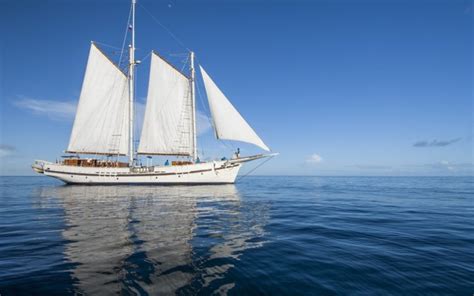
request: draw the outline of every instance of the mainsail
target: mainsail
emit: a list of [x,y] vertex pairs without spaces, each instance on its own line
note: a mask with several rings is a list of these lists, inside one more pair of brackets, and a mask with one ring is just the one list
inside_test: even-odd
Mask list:
[[127,77],[104,53],[100,51],[96,45],[92,43],[89,54],[88,61],[77,110],[67,152],[72,153],[97,154],[118,155],[126,155],[128,152],[128,141],[129,137],[128,130],[128,82]]
[[193,152],[193,138],[192,103],[189,78],[166,61],[153,51],[152,55],[147,100],[145,113],[138,152],[140,154],[173,155],[191,156]]
[[202,67],[200,67],[203,78],[208,99],[217,139],[233,140],[245,142],[253,144],[269,152],[270,150],[251,127],[240,114],[225,96]]

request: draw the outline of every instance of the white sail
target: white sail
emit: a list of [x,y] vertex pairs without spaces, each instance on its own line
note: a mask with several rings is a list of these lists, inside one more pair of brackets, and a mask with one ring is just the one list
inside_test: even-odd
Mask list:
[[128,85],[126,75],[92,43],[90,50],[89,57],[74,123],[68,147],[67,152],[73,153],[126,155],[128,151]]
[[213,119],[216,136],[219,139],[233,140],[245,142],[253,144],[269,152],[270,150],[246,121],[225,96],[205,71],[202,67],[200,67],[203,78],[208,99],[211,113]]
[[190,82],[188,77],[168,63],[157,54],[153,52],[152,56],[146,108],[138,152],[140,154],[173,155],[181,155],[188,156],[192,155],[193,151],[192,105],[190,89]]

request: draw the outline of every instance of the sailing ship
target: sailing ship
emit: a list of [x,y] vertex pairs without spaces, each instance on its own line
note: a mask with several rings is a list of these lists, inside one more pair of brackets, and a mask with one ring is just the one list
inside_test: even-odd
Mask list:
[[[140,62],[135,59],[135,10],[136,0],[132,0],[130,28],[131,32],[128,69],[126,74],[92,41],[78,105],[65,160],[52,162],[37,159],[31,166],[36,172],[59,179],[69,184],[213,184],[234,183],[243,163],[277,155],[273,153],[241,157],[239,149],[232,157],[203,162],[198,158],[197,143],[195,92],[195,52],[189,51],[189,73],[184,73],[167,61],[154,50],[151,54],[151,62],[146,107],[138,148],[134,148],[134,135],[135,67]],[[200,69],[208,100],[216,139],[246,142],[257,146],[266,151],[271,150],[235,108],[207,73],[200,64]],[[185,157],[186,160],[167,162],[163,165],[140,165],[138,160],[140,156],[162,156]],[[128,156],[128,162],[118,161],[123,156]],[[101,160],[98,156],[106,157]]]

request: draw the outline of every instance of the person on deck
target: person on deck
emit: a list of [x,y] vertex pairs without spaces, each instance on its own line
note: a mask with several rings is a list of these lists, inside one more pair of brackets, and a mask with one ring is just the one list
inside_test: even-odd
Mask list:
[[237,150],[234,154],[234,155],[237,160],[240,156],[240,148],[237,148]]

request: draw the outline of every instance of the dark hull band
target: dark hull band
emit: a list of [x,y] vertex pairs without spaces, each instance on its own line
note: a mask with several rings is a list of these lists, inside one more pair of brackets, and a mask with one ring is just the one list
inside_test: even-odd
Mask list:
[[99,183],[93,182],[95,183],[79,182],[70,182],[64,181],[66,186],[74,186],[79,185],[90,186],[94,186],[98,185],[103,186],[118,186],[116,185],[122,186],[120,185],[127,186],[192,186],[215,185],[224,185],[235,184],[232,182],[191,182],[193,183],[187,182],[182,182],[178,183],[178,182],[148,183],[132,183],[128,182],[108,183]]
[[[69,175],[91,176],[106,177],[134,177],[153,176],[157,176],[178,175],[193,174],[206,172],[213,171],[212,169],[206,169],[204,170],[199,170],[186,172],[166,173],[136,173],[128,174],[106,175],[101,175],[97,173],[85,173],[69,172],[65,172],[49,170],[45,170],[45,172],[58,174]],[[234,167],[238,165],[231,165],[231,166],[216,168],[215,171],[222,170]],[[117,184],[119,183],[115,183],[113,184]]]

